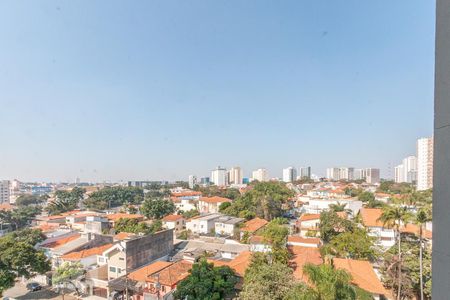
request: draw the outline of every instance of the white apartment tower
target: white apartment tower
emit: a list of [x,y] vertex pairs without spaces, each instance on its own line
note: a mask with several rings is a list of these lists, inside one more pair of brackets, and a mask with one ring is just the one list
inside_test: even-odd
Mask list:
[[233,167],[229,170],[228,174],[228,178],[229,184],[235,184],[239,185],[243,183],[243,172],[241,168],[239,167]]
[[296,180],[297,174],[296,169],[293,167],[290,167],[283,169],[283,178],[282,176],[283,181],[289,183],[287,182],[292,182]]
[[300,167],[299,169],[299,173],[300,179],[310,179],[311,177],[311,167]]
[[328,179],[336,181],[341,180],[353,180],[354,178],[354,168],[348,167],[342,167],[338,168],[334,167],[336,168],[327,168],[326,177]]
[[3,203],[9,203],[10,201],[10,181],[8,180],[4,180],[0,181],[0,204]]
[[197,177],[194,175],[189,175],[188,180],[189,188],[191,189],[195,188],[194,187],[197,183]]
[[423,138],[418,139],[417,144],[417,190],[426,190],[432,188],[433,184],[433,137]]
[[268,181],[268,174],[266,169],[265,168],[261,168],[252,172],[252,181],[256,180],[260,182],[263,182]]
[[219,166],[214,170],[212,171],[211,180],[211,182],[217,186],[226,186],[228,181],[227,177],[228,177],[227,171],[226,168],[223,168]]
[[380,181],[380,169],[376,168],[366,168],[364,171],[365,178],[364,178],[367,183],[372,184],[378,184]]

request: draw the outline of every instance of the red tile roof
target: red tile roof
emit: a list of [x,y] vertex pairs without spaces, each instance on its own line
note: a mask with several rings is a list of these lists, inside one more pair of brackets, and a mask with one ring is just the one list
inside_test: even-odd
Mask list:
[[143,219],[144,217],[143,215],[137,214],[136,214],[116,213],[114,214],[109,214],[105,215],[106,218],[111,221],[116,221],[122,218],[125,219]]
[[303,214],[299,219],[299,221],[307,221],[316,220],[320,219],[320,214]]
[[377,276],[370,262],[361,260],[344,259],[338,258],[334,258],[333,261],[335,268],[345,270],[351,274],[352,278],[352,283],[365,290],[373,294],[388,295],[380,280]]
[[227,261],[211,260],[213,259],[208,260],[208,261],[213,263],[216,267],[221,266],[228,266],[235,271],[235,272],[238,276],[243,277],[245,273],[246,269],[247,269],[251,262],[252,253],[249,251],[243,251],[233,259],[231,261]]
[[175,215],[171,214],[173,215],[168,215],[163,218],[162,221],[169,222],[173,222],[183,219],[183,216],[181,215]]
[[269,222],[264,219],[259,218],[255,218],[253,219],[248,221],[244,223],[244,225],[241,229],[241,231],[252,232],[254,232],[265,226],[265,225]]
[[129,279],[141,282],[143,282],[147,281],[148,276],[163,269],[164,268],[171,265],[173,263],[169,262],[162,261],[158,261],[148,265],[140,268],[130,273],[128,276]]
[[79,238],[80,238],[81,235],[80,234],[77,234],[61,238],[55,241],[45,244],[42,245],[42,247],[47,248],[56,248],[64,245],[70,242]]
[[66,254],[60,257],[64,260],[77,261],[83,258],[89,257],[95,255],[100,255],[105,251],[113,246],[113,244],[107,244],[101,246],[75,252],[73,252]]
[[383,222],[379,220],[382,214],[382,210],[377,208],[363,208],[360,210],[362,221],[364,226],[369,227],[384,227],[384,226]]
[[208,203],[217,203],[232,202],[232,200],[227,198],[215,196],[211,197],[203,197],[198,201],[202,201]]
[[[400,232],[405,233],[410,233],[419,236],[420,232],[420,229],[418,225],[412,224],[408,224],[405,226],[400,227]],[[423,237],[427,239],[432,239],[432,231],[426,230],[424,227],[423,232]]]
[[124,240],[130,237],[135,236],[135,234],[131,233],[123,232],[121,232],[117,234],[114,237],[114,239],[118,240],[121,241],[119,240]]
[[321,244],[321,240],[318,238],[307,238],[299,236],[294,236],[290,235],[292,236],[288,236],[287,241],[289,243],[298,243],[307,244],[311,244],[319,246]]
[[323,263],[320,252],[318,248],[297,246],[288,246],[288,250],[291,252],[292,256],[290,261],[290,265],[294,270],[293,274],[296,280],[302,281],[304,282],[308,280],[303,272],[303,268],[305,264],[310,263],[315,265],[319,265]]

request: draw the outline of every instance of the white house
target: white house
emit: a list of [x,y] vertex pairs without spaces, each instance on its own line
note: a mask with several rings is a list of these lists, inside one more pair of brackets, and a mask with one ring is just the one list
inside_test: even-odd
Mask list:
[[183,216],[181,215],[168,215],[162,219],[163,226],[168,229],[174,229],[174,232],[177,233],[181,231],[185,228],[185,220]]
[[306,236],[308,232],[316,232],[316,234],[319,230],[320,218],[320,214],[303,214],[297,221],[296,225],[299,232],[301,236],[305,237]]
[[318,199],[310,198],[307,204],[302,207],[302,212],[310,214],[319,214],[323,211],[329,210],[329,206],[333,204],[337,204],[344,205],[345,203],[345,208],[351,211],[353,216],[357,215],[362,207],[362,201],[357,200],[353,199],[337,199],[333,198],[325,199]]
[[395,243],[396,239],[395,231],[391,228],[385,227],[383,223],[379,219],[382,214],[382,210],[375,208],[363,208],[360,212],[362,220],[363,225],[368,229],[368,234],[371,236],[376,237],[377,241],[377,244],[386,248],[392,247]]
[[210,214],[201,216],[197,216],[192,218],[186,222],[186,229],[189,230],[194,233],[199,234],[204,234],[213,233],[215,230],[215,224],[216,220],[220,218],[223,215],[216,213],[212,213],[214,214]]
[[202,213],[218,213],[220,205],[227,202],[232,202],[230,199],[216,196],[212,197],[202,197],[198,202],[198,208],[201,214]]
[[227,216],[224,216],[217,219],[216,218],[215,225],[215,233],[221,235],[228,236],[232,236],[236,233],[238,224],[244,222],[244,218],[239,218]]
[[86,268],[90,266],[98,264],[98,257],[102,256],[103,252],[107,250],[113,246],[113,244],[106,244],[101,246],[95,247],[88,249],[69,253],[62,256],[60,258],[61,263],[69,262],[73,263],[74,262],[78,262],[82,264]]

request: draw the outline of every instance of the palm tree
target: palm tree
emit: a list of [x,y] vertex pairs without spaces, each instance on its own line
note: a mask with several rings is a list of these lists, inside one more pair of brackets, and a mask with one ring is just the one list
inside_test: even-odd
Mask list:
[[310,282],[312,283],[312,287],[307,288],[303,293],[303,299],[331,300],[338,299],[353,300],[357,299],[357,289],[350,283],[351,279],[351,275],[344,270],[337,270],[330,264],[323,264],[318,266],[311,264],[306,264],[303,268],[303,270],[308,277]]
[[420,209],[417,213],[415,217],[415,222],[419,227],[419,240],[420,246],[419,250],[420,270],[420,299],[423,300],[423,228],[426,223],[430,221],[431,221],[431,217],[429,213],[424,209]]
[[401,224],[406,225],[411,218],[411,214],[406,207],[402,206],[388,206],[383,209],[382,214],[379,219],[386,227],[393,228],[397,237],[398,255],[398,269],[397,273],[398,279],[398,283],[397,300],[401,300],[401,253],[401,237],[400,228]]

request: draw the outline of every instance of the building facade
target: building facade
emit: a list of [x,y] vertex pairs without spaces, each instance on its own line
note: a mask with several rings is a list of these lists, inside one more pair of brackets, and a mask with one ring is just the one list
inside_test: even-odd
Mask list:
[[216,185],[219,186],[226,186],[228,181],[227,176],[228,178],[227,169],[219,166],[214,170],[212,171],[211,176],[211,182]]
[[239,185],[243,183],[243,172],[241,168],[239,167],[233,167],[229,170],[228,175],[228,180],[229,184],[232,184]]
[[252,179],[253,181],[256,180],[260,182],[268,181],[268,173],[266,169],[265,168],[261,168],[252,172]]
[[283,169],[283,178],[282,176],[283,181],[288,183],[296,180],[297,174],[296,169],[293,167],[290,167]]
[[418,139],[417,144],[417,190],[425,190],[429,189],[433,187],[433,137],[425,138]]
[[10,201],[10,181],[8,180],[4,180],[0,181],[0,204],[3,203],[9,203]]

